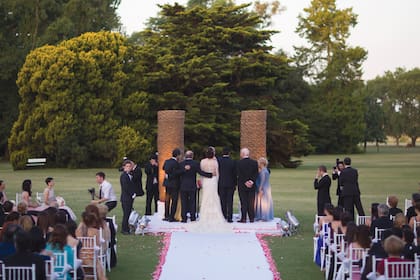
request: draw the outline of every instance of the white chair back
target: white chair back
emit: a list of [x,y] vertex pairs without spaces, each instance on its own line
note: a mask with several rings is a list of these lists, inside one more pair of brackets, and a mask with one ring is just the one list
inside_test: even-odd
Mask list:
[[78,237],[78,241],[79,239],[82,243],[82,246],[80,254],[80,258],[82,261],[82,267],[84,270],[85,274],[85,278],[92,278],[96,280],[97,278],[97,270],[96,263],[97,265],[98,252],[99,250],[96,243],[96,238],[95,236],[93,237]]
[[361,248],[354,248],[350,244],[349,249],[349,255],[348,257],[350,261],[349,274],[350,275],[349,279],[355,279],[352,277],[356,274],[360,276],[362,272],[362,268],[369,249]]
[[367,225],[369,224],[371,220],[371,216],[361,216],[357,215],[356,224],[357,225]]
[[54,280],[53,274],[54,272],[54,263],[52,259],[48,260],[45,260],[45,267],[46,279],[49,280]]
[[374,254],[372,257],[372,272],[375,273],[376,273],[378,264],[384,259],[382,258],[377,258]]
[[416,262],[410,261],[405,261],[391,262],[386,259],[384,261],[385,275],[385,279],[389,279],[410,280],[418,280],[417,276],[418,272],[416,264]]
[[35,264],[31,264],[33,265],[29,267],[9,266],[2,265],[2,275],[3,279],[12,280],[34,280],[36,279],[36,275]]
[[64,251],[63,253],[54,253],[53,255],[54,263],[54,267],[55,279],[58,280],[63,280],[67,279],[67,273],[69,270],[68,264],[67,255]]
[[405,199],[405,207],[404,212],[406,216],[407,214],[408,207],[409,209],[412,205],[412,200],[410,199]]
[[380,242],[378,241],[382,240],[383,231],[384,232],[388,229],[383,229],[375,228],[375,234],[374,239],[376,242]]

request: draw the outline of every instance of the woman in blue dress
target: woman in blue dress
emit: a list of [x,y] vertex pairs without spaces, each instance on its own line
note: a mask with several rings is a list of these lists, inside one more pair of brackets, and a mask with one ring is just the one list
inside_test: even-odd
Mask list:
[[256,187],[255,220],[269,221],[274,219],[274,215],[273,203],[271,191],[271,186],[269,181],[270,173],[267,168],[269,162],[264,158],[260,158],[258,161],[259,171],[259,175],[256,182]]

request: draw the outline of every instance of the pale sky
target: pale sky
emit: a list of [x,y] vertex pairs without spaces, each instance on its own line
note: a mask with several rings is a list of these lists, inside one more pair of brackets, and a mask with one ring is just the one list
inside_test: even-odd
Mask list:
[[[371,79],[389,70],[393,71],[398,67],[404,67],[410,69],[420,66],[420,0],[337,0],[337,4],[340,8],[353,7],[353,11],[358,15],[358,25],[351,31],[350,44],[364,47],[368,52],[368,57],[363,66],[364,74],[364,79]],[[271,44],[275,49],[282,49],[290,54],[294,53],[293,46],[298,46],[305,43],[295,32],[298,21],[297,16],[302,13],[304,8],[309,6],[311,0],[280,0],[281,5],[287,9],[273,18],[273,25],[269,28],[281,32],[273,36]],[[156,15],[158,11],[158,4],[175,3],[185,4],[187,0],[122,0],[118,11],[126,33],[130,34],[134,31],[139,31],[144,28],[144,24],[148,18]],[[251,1],[237,0],[236,3],[247,3]]]

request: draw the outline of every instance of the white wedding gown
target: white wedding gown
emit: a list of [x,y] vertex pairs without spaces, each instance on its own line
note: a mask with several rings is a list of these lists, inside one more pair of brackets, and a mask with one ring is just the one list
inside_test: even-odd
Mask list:
[[[232,226],[225,221],[221,208],[220,199],[218,193],[218,175],[211,178],[202,177],[202,197],[198,222],[188,224],[189,231],[206,233],[211,232],[232,232]],[[208,159],[206,158],[201,161],[200,165],[202,170],[210,173],[217,174],[218,168],[218,164],[216,159]]]

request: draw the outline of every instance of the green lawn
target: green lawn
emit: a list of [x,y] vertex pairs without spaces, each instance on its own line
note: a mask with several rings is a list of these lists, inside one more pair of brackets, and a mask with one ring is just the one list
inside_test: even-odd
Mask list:
[[[323,275],[312,262],[312,240],[313,232],[312,227],[316,206],[316,193],[313,189],[312,185],[317,165],[324,164],[331,169],[337,156],[343,159],[343,155],[315,155],[304,158],[303,166],[295,170],[285,169],[272,170],[271,180],[276,216],[284,217],[285,211],[291,209],[301,223],[301,227],[297,236],[281,238],[277,237],[267,238],[272,249],[272,253],[283,280],[306,279],[322,279]],[[389,147],[382,147],[378,154],[373,147],[365,154],[352,155],[354,167],[359,168],[360,184],[365,212],[369,212],[371,202],[384,202],[387,195],[394,194],[400,198],[400,208],[404,207],[404,199],[411,197],[411,193],[418,191],[420,179],[420,148],[412,149]],[[14,172],[9,164],[2,162],[0,166],[0,179],[7,181],[7,194],[12,199],[15,193],[20,190],[20,183],[27,178],[32,179],[34,191],[42,192],[44,187],[43,179],[48,176],[54,177],[56,182],[56,194],[64,197],[68,205],[73,208],[76,214],[80,214],[85,205],[89,202],[88,188],[95,186],[95,173],[100,170],[94,169],[37,169]],[[150,279],[158,260],[158,254],[160,246],[160,238],[155,236],[126,236],[118,235],[118,265],[109,275],[109,279]],[[119,172],[114,169],[105,169],[108,178],[119,194]],[[138,198],[135,203],[135,208],[144,213],[144,198]],[[119,222],[122,214],[119,206],[113,211]],[[334,181],[332,195],[333,202],[336,202]]]

